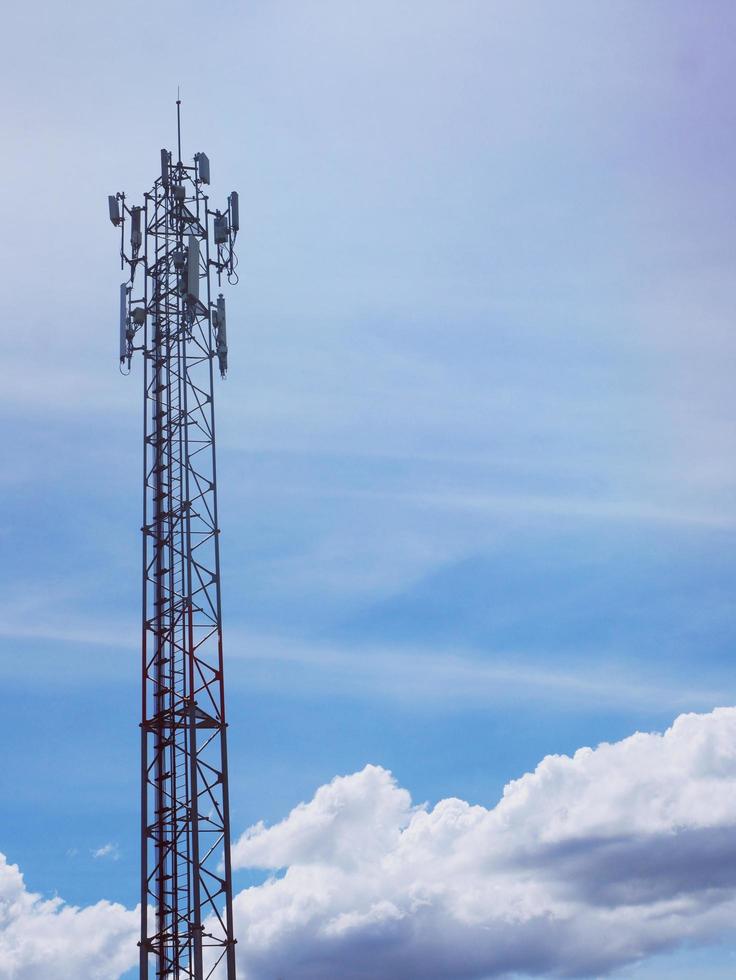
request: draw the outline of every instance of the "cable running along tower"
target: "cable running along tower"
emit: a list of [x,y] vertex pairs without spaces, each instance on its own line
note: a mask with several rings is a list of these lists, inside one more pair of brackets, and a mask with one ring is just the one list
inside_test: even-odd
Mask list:
[[[161,149],[161,172],[140,205],[129,205],[123,192],[109,197],[109,217],[121,233],[121,266],[129,275],[120,289],[120,368],[128,374],[133,356],[142,353],[144,389],[144,491],[142,579],[141,872],[140,980],[203,980],[215,976],[235,980],[225,706],[224,693],[213,386],[214,362],[224,378],[227,370],[226,310],[224,296],[212,297],[212,280],[236,282],[234,243],[239,227],[238,195],[232,191],[224,211],[209,208],[210,164],[205,153],[195,154],[193,164],[181,162],[180,105],[177,100],[177,157]],[[155,920],[148,921],[147,908],[155,909]]]

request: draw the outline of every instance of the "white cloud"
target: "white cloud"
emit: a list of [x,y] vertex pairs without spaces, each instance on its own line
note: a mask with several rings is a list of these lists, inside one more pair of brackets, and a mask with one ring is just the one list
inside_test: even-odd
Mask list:
[[736,708],[701,715],[682,715],[665,734],[637,734],[619,743],[580,750],[572,757],[549,756],[533,772],[509,784],[493,810],[448,798],[431,808],[415,805],[387,771],[374,766],[326,785],[274,828],[252,827],[234,846],[237,867],[286,868],[285,875],[239,893],[236,902],[242,972],[250,980],[283,975],[302,980],[328,976],[363,977],[487,978],[517,971],[575,976],[599,975],[685,941],[705,942],[734,928],[736,872]]
[[[488,980],[513,973],[564,976],[599,976],[685,942],[706,943],[733,933],[736,909],[736,708],[721,708],[707,715],[682,714],[664,735],[639,733],[618,743],[580,749],[573,757],[547,756],[534,771],[507,785],[500,803],[490,809],[453,798],[418,807],[385,769],[370,765],[357,774],[335,778],[273,828],[257,823],[235,843],[235,866],[279,870],[264,884],[240,891],[235,903],[241,980],[304,980],[423,977],[429,980]],[[104,901],[82,909],[27,892],[18,869],[0,857],[0,980],[114,980],[135,964],[138,913]]]
[[136,940],[139,921],[138,912],[104,901],[82,908],[68,905],[58,898],[46,900],[28,891],[17,866],[8,864],[4,855],[0,854],[0,980],[67,980],[72,977],[82,980],[115,980],[137,962]]
[[109,842],[91,851],[93,859],[107,858],[116,861],[120,858],[120,851],[117,843]]

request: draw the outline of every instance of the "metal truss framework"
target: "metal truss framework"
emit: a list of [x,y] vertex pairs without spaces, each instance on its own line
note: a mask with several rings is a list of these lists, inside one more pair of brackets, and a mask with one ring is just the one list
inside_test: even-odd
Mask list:
[[[120,341],[121,369],[141,350],[144,364],[144,464],[141,773],[141,911],[140,978],[205,980],[214,976],[235,980],[225,704],[224,700],[220,570],[213,387],[215,357],[224,376],[227,365],[224,298],[211,301],[211,274],[235,281],[233,244],[238,228],[238,199],[233,191],[226,212],[210,211],[204,188],[209,182],[209,160],[198,153],[192,166],[182,164],[180,137],[178,160],[161,150],[161,172],[140,208],[128,206],[122,193],[110,199],[110,219],[121,228],[121,257],[131,276],[121,288]],[[124,226],[130,222],[130,253],[126,254]],[[149,906],[156,910],[149,923]]]

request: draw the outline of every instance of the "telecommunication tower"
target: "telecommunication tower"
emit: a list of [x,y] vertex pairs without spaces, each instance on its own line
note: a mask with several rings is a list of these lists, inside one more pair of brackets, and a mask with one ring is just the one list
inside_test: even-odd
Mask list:
[[[180,105],[177,99],[177,156],[162,148],[160,174],[139,205],[129,205],[123,192],[109,197],[109,218],[121,233],[121,266],[129,275],[120,289],[120,368],[128,374],[135,354],[142,354],[144,390],[144,484],[142,580],[141,863],[140,980],[202,980],[214,976],[235,980],[225,702],[224,698],[220,568],[213,387],[214,361],[225,378],[228,358],[225,299],[212,296],[212,278],[237,283],[234,243],[239,229],[239,196],[232,192],[223,211],[209,208],[210,162],[204,153],[196,153],[192,164],[182,163]],[[149,906],[155,910],[155,920],[148,921]]]

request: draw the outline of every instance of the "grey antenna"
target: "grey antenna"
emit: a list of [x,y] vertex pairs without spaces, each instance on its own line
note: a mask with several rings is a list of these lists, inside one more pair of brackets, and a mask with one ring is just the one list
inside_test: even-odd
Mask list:
[[165,190],[168,190],[170,180],[169,176],[169,172],[171,156],[170,151],[162,148],[160,152],[161,156],[161,177],[162,185]]
[[226,316],[225,300],[223,294],[220,293],[217,300],[217,305],[212,311],[212,316],[213,324],[216,329],[217,346],[216,348],[221,376],[224,380],[227,374],[228,365],[227,356],[228,352],[227,341]]
[[227,243],[229,239],[229,228],[227,215],[217,212],[215,216],[213,224],[214,240],[216,245],[223,245]]
[[126,283],[122,283],[120,287],[119,326],[119,357],[121,365],[127,360],[130,365],[127,334],[128,326],[128,287]]
[[120,210],[117,197],[114,195],[108,195],[109,214],[110,220],[114,226],[118,226],[120,224],[121,218]]
[[196,153],[194,158],[197,166],[198,179],[204,184],[210,185],[210,164],[209,159],[205,153]]
[[189,235],[187,253],[186,280],[186,292],[187,298],[192,305],[197,306],[199,299],[200,252],[198,239],[193,235]]
[[232,191],[229,197],[231,224],[234,235],[236,235],[239,230],[239,197],[237,191]]

